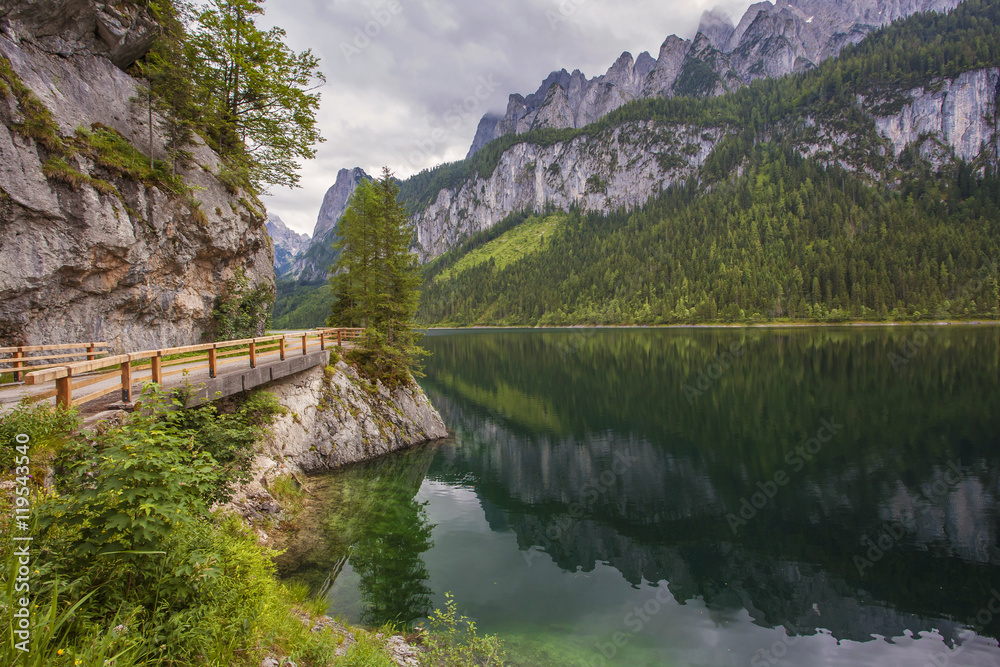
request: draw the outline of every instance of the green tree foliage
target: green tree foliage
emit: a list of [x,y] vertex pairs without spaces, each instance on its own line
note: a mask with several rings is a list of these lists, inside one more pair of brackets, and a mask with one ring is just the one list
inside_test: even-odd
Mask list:
[[201,132],[226,161],[228,182],[259,192],[268,185],[297,186],[299,161],[315,157],[313,145],[323,140],[314,120],[320,102],[314,87],[326,81],[318,68],[318,59],[308,50],[296,54],[284,42],[285,32],[280,28],[260,30],[253,19],[263,13],[262,0],[212,0],[196,7],[179,0],[152,0],[150,6],[164,31],[139,69],[150,80],[152,92],[157,98],[153,105],[170,111],[165,130],[172,155],[184,157],[181,151],[193,131]]
[[415,255],[410,250],[414,234],[403,206],[399,201],[399,185],[386,167],[379,181],[361,183],[352,195],[347,210],[339,222],[338,259],[332,268],[331,286],[334,302],[329,321],[330,325],[363,327],[366,331],[362,347],[352,352],[353,357],[369,375],[383,380],[390,385],[407,384],[410,372],[415,371],[420,352],[416,344],[419,337],[413,323],[419,298],[420,272]]
[[240,267],[231,280],[227,281],[224,293],[217,298],[212,312],[214,341],[235,340],[263,336],[270,325],[270,318],[275,296],[274,286],[269,283],[261,283],[251,288],[249,279]]
[[277,280],[276,285],[277,293],[274,306],[272,326],[276,329],[301,329],[322,326],[330,315],[333,304],[333,297],[329,284],[325,282],[319,285],[309,284],[302,284],[294,280]]
[[934,171],[925,165],[910,172],[900,193],[870,186],[857,175],[838,168],[827,168],[771,143],[753,152],[742,176],[705,192],[693,182],[673,188],[639,211],[603,215],[574,212],[546,248],[502,269],[482,263],[448,280],[436,279],[456,258],[448,255],[427,266],[419,320],[427,324],[535,324],[738,322],[792,318],[818,321],[998,317],[997,264],[1000,259],[1000,178],[990,170],[978,178],[962,163]]

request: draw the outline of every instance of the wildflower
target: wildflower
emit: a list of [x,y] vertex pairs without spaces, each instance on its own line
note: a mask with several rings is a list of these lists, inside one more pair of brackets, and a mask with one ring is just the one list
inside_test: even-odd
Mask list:
[[64,651],[63,649],[58,649],[56,654],[60,656],[63,655]]

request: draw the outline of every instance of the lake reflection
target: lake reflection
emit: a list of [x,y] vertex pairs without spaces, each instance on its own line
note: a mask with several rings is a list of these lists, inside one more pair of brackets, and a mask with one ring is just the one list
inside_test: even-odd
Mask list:
[[416,450],[326,477],[320,483],[327,501],[312,548],[292,552],[281,564],[287,575],[308,580],[331,599],[331,611],[369,623],[418,620],[450,590],[484,631],[503,633],[518,664],[725,665],[929,664],[998,665],[1000,608],[998,381],[1000,340],[998,328],[918,329],[659,330],[485,331],[434,334],[424,340],[432,355],[422,384],[455,436],[443,446]]

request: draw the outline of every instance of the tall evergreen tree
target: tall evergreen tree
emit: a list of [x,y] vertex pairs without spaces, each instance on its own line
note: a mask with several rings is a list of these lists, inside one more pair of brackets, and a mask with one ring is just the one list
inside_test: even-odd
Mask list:
[[352,195],[347,210],[339,222],[338,259],[332,268],[331,287],[335,297],[329,324],[364,327],[365,334],[362,346],[350,354],[370,376],[379,378],[391,385],[407,384],[411,373],[419,374],[418,361],[423,352],[417,345],[419,337],[413,326],[419,300],[420,270],[416,257],[411,251],[413,233],[405,208],[399,201],[399,185],[388,168],[384,168],[382,176],[377,182],[361,182]]

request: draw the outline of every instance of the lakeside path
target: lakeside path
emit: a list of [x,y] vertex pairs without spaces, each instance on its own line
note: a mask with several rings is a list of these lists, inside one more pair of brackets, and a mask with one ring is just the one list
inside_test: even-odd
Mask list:
[[[176,363],[165,369],[163,386],[172,389],[186,386],[196,387],[210,380],[208,365],[204,359],[193,359],[189,362]],[[0,384],[0,415],[13,410],[26,398],[39,393],[43,386],[27,385],[24,381]],[[115,404],[121,401],[121,395],[114,392],[76,406],[87,424],[98,419]],[[239,356],[231,359],[221,359],[218,365],[218,376],[223,377],[229,374],[249,369],[248,357]],[[140,396],[142,386],[151,380],[152,372],[149,367],[135,372],[133,376],[133,402]],[[88,385],[85,392],[93,394],[120,384],[120,377],[115,376]],[[280,350],[274,350],[257,353],[257,368],[280,361]],[[302,347],[294,342],[298,339],[291,338],[286,354],[288,358],[297,355],[303,355]],[[106,374],[106,370],[74,376],[74,379],[84,380]],[[309,339],[307,351],[311,353],[320,350],[319,339]],[[282,331],[273,333],[300,337],[305,331]],[[37,401],[55,406],[56,400],[54,396]],[[48,389],[52,385],[47,385],[43,388]]]

